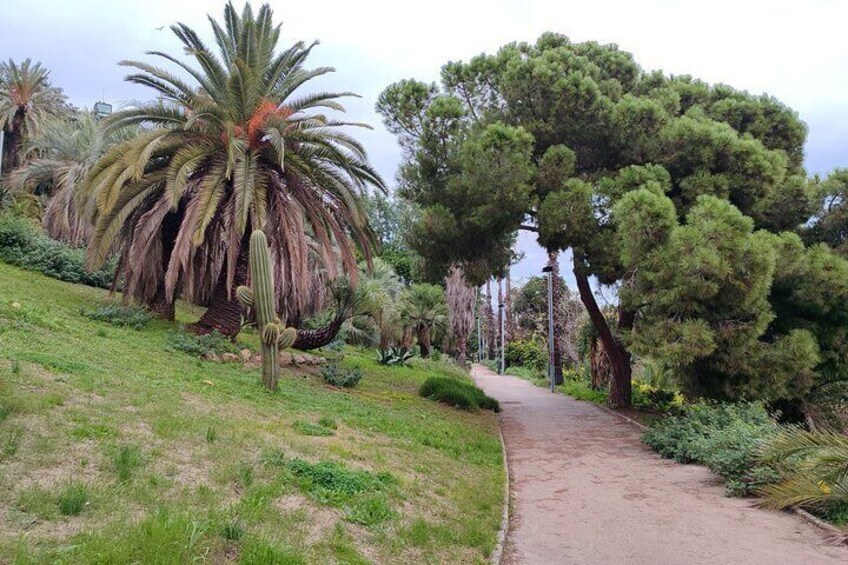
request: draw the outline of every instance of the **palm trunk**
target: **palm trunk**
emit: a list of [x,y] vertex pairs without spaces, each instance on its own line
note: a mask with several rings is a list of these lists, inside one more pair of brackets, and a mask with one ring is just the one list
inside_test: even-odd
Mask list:
[[310,350],[319,348],[327,345],[335,339],[341,327],[345,320],[344,316],[336,316],[331,322],[322,328],[315,330],[304,330],[298,329],[295,341],[292,345],[292,348],[300,350]]
[[562,289],[560,283],[558,256],[559,251],[548,251],[548,266],[551,267],[553,326],[553,360],[554,380],[555,384],[560,384],[564,383],[562,361],[562,336],[564,332],[561,303],[562,299]]
[[9,172],[13,169],[21,165],[20,156],[23,140],[23,127],[25,115],[25,110],[19,107],[16,111],[11,121],[10,126],[6,133],[5,145],[8,157],[3,170]]
[[496,338],[494,320],[494,314],[492,308],[491,280],[489,279],[486,284],[486,305],[485,303],[486,313],[487,336],[488,344],[488,359],[491,360],[495,359],[496,355],[495,346],[496,348]]
[[[235,339],[240,330],[242,321],[242,305],[235,297],[235,291],[238,286],[246,284],[248,277],[248,256],[249,246],[248,239],[243,238],[237,256],[234,281],[231,294],[227,287],[227,271],[226,264],[222,267],[208,308],[199,321],[188,327],[191,331],[201,334],[206,334],[216,330],[230,339]],[[250,230],[246,230],[247,235]]]
[[424,327],[418,330],[418,337],[420,349],[420,353],[422,358],[429,358],[430,354],[430,333],[429,328]]
[[401,347],[409,349],[412,345],[413,340],[412,331],[410,327],[404,327],[403,334],[401,342]]
[[458,365],[465,366],[467,362],[467,339],[457,344],[456,350],[456,354],[455,359]]
[[[598,334],[609,361],[610,368],[612,375],[609,388],[608,404],[613,407],[626,408],[631,406],[632,385],[631,380],[632,371],[630,354],[624,346],[613,334],[593,295],[584,263],[575,249],[574,256],[574,271],[581,299]],[[618,324],[620,330],[631,330],[636,316],[632,312],[620,311]]]
[[[172,254],[182,218],[182,214],[173,212],[167,214],[162,223],[162,270],[163,276],[167,270]],[[163,319],[170,321],[174,321],[175,317],[175,299],[168,301],[164,283],[164,279],[159,281],[156,292],[149,306],[150,310]],[[176,296],[177,292],[173,294]]]

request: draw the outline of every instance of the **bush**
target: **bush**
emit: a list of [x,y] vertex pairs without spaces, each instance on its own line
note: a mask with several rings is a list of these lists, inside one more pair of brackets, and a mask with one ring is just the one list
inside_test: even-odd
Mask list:
[[90,319],[97,321],[102,321],[116,326],[129,327],[136,330],[140,330],[151,321],[152,315],[144,308],[138,306],[109,304],[92,310],[82,310],[81,313]]
[[633,383],[632,394],[632,401],[633,407],[649,411],[665,413],[673,412],[677,413],[681,410],[684,404],[684,397],[677,391],[665,389],[657,386],[637,381]]
[[218,355],[225,353],[236,353],[237,349],[226,337],[216,330],[208,334],[199,335],[187,332],[181,327],[179,331],[169,331],[167,335],[167,347],[172,350],[181,352],[200,357],[210,353]]
[[505,362],[507,367],[520,366],[526,367],[537,370],[545,370],[548,364],[548,353],[544,344],[530,340],[520,340],[507,343],[504,353]]
[[25,218],[7,213],[0,215],[0,261],[29,270],[41,273],[49,277],[68,282],[103,288],[111,288],[115,266],[114,260],[106,264],[97,271],[89,272],[85,269],[85,250],[72,247],[51,238]]
[[362,378],[364,374],[362,369],[358,367],[347,368],[335,363],[324,367],[321,371],[321,375],[324,381],[330,385],[339,387],[352,388],[356,386]]
[[665,418],[654,423],[643,437],[643,442],[665,457],[684,463],[700,463],[727,479],[727,488],[732,494],[743,495],[776,479],[776,474],[772,469],[757,462],[757,454],[762,445],[780,430],[779,425],[770,416],[762,403],[726,403],[703,401],[686,407],[682,414]]
[[420,396],[444,403],[457,408],[468,409],[478,408],[500,412],[498,401],[488,396],[473,383],[448,377],[429,377],[422,385],[419,390]]

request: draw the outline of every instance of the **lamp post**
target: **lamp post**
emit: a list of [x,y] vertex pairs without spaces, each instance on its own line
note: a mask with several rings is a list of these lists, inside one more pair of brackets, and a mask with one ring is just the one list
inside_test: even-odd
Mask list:
[[503,303],[499,303],[498,308],[499,306],[500,330],[500,361],[499,368],[500,366],[499,374],[505,374],[505,324],[504,309],[505,305]]
[[4,145],[5,129],[0,127],[0,176],[2,176],[2,170],[4,150]]
[[554,334],[553,307],[553,284],[552,275],[553,267],[549,265],[542,269],[542,272],[547,274],[548,288],[548,351],[549,355],[548,370],[548,374],[550,385],[550,391],[555,393],[554,362]]

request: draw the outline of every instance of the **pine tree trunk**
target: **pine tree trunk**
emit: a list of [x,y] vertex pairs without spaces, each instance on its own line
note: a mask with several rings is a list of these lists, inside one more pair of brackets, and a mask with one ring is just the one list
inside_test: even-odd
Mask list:
[[491,280],[489,279],[486,284],[486,302],[485,306],[486,310],[487,337],[488,343],[488,359],[491,360],[495,359],[496,355],[496,333],[494,322],[494,315],[492,305]]
[[208,308],[198,322],[189,326],[190,331],[201,334],[206,334],[216,330],[230,339],[235,339],[241,328],[242,305],[235,297],[235,291],[238,286],[246,284],[248,277],[248,262],[249,240],[244,239],[241,243],[237,258],[234,281],[232,287],[232,295],[227,289],[227,269],[225,264],[222,268]]
[[[574,271],[581,299],[598,334],[609,360],[612,377],[609,384],[608,404],[613,407],[626,408],[631,407],[632,390],[631,375],[632,377],[631,355],[620,341],[613,334],[593,295],[583,262],[575,249],[574,256]],[[620,312],[618,325],[620,330],[628,330],[632,329],[635,316],[630,312]]]
[[590,350],[591,386],[592,390],[601,390],[606,389],[609,383],[610,366],[609,359],[600,340],[596,338],[592,340]]
[[561,307],[562,295],[560,283],[560,279],[558,257],[559,251],[548,251],[548,266],[552,268],[551,275],[552,286],[553,324],[553,359],[554,381],[557,385],[564,383],[562,361],[562,347],[561,340],[564,332]]

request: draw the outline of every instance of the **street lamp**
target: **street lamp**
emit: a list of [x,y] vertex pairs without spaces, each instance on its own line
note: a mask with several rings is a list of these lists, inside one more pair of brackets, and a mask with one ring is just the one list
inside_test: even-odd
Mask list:
[[554,350],[554,333],[553,310],[553,267],[550,264],[542,269],[542,273],[546,273],[548,282],[548,347],[549,353],[548,374],[550,385],[550,392],[555,392]]
[[500,347],[500,366],[499,374],[505,374],[505,322],[504,309],[505,305],[503,303],[499,303],[498,308],[499,306],[500,330],[500,336],[501,340]]

